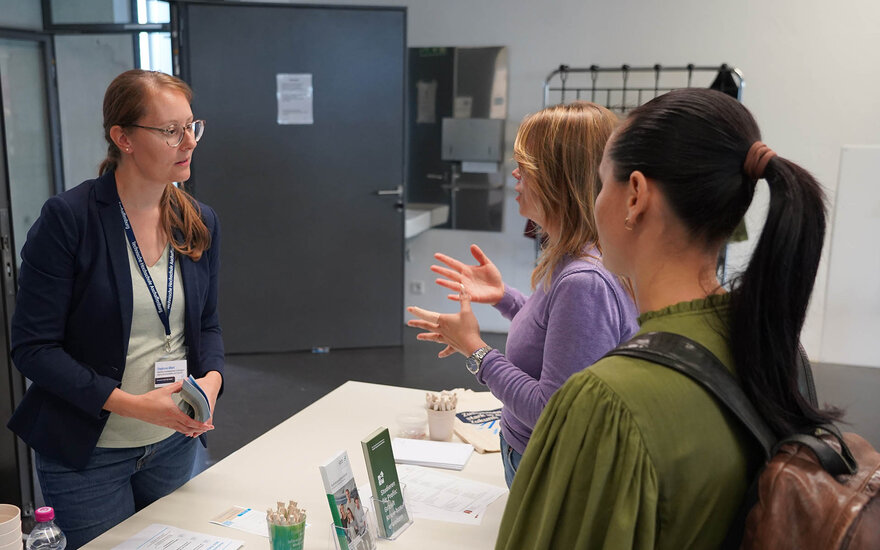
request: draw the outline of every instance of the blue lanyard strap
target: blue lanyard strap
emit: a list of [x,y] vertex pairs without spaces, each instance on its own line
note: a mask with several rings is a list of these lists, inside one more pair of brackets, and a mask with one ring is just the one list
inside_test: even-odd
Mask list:
[[140,250],[134,233],[123,205],[119,200],[119,205],[126,235],[142,276],[151,294],[155,308],[165,331],[165,353],[171,353],[171,331],[169,318],[173,300],[175,257],[173,247],[169,247],[166,302],[164,306],[150,274],[148,268]]

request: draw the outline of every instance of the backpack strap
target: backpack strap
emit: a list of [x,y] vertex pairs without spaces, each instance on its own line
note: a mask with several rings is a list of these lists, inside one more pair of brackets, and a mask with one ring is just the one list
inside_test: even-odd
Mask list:
[[775,435],[751,403],[733,376],[717,357],[696,341],[681,335],[664,332],[650,332],[638,335],[606,354],[627,356],[645,360],[663,365],[686,375],[698,383],[719,400],[735,415],[755,438],[763,449],[766,461],[770,459],[777,440]]
[[[838,429],[831,424],[819,427],[836,437],[842,449],[839,453],[816,435],[806,434],[793,434],[779,441],[751,403],[736,379],[713,353],[697,342],[682,335],[664,332],[651,332],[638,335],[606,354],[627,356],[645,360],[671,368],[693,379],[725,405],[742,423],[761,445],[767,462],[785,443],[795,443],[805,445],[813,451],[823,468],[833,475],[852,474],[858,469],[856,462]],[[739,510],[731,525],[721,546],[722,550],[739,550],[748,512],[758,500],[758,475],[753,481]],[[799,347],[798,367],[799,373],[799,387],[806,400],[815,405],[817,401],[810,365],[803,348]]]
[[814,453],[821,466],[832,476],[849,475],[854,474],[858,468],[856,461],[838,430],[832,426],[823,426],[822,428],[838,439],[842,450],[838,452],[827,443],[817,436],[808,434],[793,434],[784,438],[778,442],[774,448],[774,455],[777,449],[786,443],[794,443],[806,446]]

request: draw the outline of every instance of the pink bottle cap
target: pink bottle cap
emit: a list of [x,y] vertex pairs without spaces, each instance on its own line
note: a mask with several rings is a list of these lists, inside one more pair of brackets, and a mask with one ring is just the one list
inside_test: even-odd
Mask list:
[[53,508],[47,506],[36,509],[34,514],[36,522],[44,522],[48,521],[53,520],[55,516]]

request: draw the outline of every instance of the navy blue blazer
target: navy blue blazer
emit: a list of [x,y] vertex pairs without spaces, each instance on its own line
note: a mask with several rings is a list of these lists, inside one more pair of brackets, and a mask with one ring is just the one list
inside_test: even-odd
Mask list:
[[[115,177],[111,172],[53,197],[45,203],[40,216],[29,231],[22,253],[18,292],[11,330],[13,363],[32,383],[7,426],[38,452],[77,468],[85,467],[110,413],[102,408],[114,388],[120,387],[126,360],[133,309],[132,281]],[[185,343],[188,347],[188,370],[197,379],[212,370],[223,373],[224,351],[217,309],[220,237],[218,218],[211,208],[200,203],[202,217],[212,237],[211,245],[197,262],[178,254],[185,297]]]

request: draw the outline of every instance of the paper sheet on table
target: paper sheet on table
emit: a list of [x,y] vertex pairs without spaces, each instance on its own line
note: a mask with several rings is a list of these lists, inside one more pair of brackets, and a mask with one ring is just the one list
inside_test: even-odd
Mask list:
[[152,524],[133,537],[117,546],[112,550],[172,550],[193,549],[197,548],[201,550],[236,550],[244,546],[244,541],[219,537],[193,532],[162,524]]
[[266,512],[238,506],[234,506],[209,521],[212,523],[228,527],[269,538],[267,519],[266,521]]
[[484,513],[490,504],[507,492],[507,488],[474,481],[416,466],[400,465],[398,471],[401,483],[406,485],[405,495],[409,508],[415,517],[436,520],[476,525],[480,524]]
[[[433,507],[419,503],[411,504],[407,499],[407,509],[413,517],[418,518],[477,526],[481,524],[482,516],[486,510],[479,510],[472,513],[454,512],[449,512],[442,509]],[[372,495],[369,486],[359,490],[361,497],[369,501]]]

